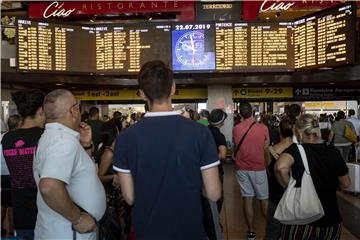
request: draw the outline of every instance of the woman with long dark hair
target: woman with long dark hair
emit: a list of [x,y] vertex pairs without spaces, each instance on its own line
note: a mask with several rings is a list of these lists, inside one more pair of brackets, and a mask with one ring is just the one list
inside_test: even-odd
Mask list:
[[101,145],[100,149],[96,152],[94,157],[97,163],[99,168],[98,173],[100,179],[104,185],[106,193],[110,193],[113,188],[113,182],[115,178],[116,174],[112,167],[113,153],[114,145],[116,138],[118,134],[118,127],[112,120],[103,124],[100,130],[100,139]]
[[293,136],[293,127],[294,123],[292,119],[288,117],[284,117],[280,122],[279,127],[280,136],[280,140],[277,144],[268,147],[270,155],[270,162],[268,168],[267,167],[269,190],[269,200],[267,216],[267,223],[265,240],[277,240],[280,238],[281,228],[281,223],[274,218],[274,214],[277,206],[284,192],[284,190],[277,180],[275,176],[274,168],[275,164],[279,157],[281,153],[287,149],[293,142],[292,140]]
[[[106,194],[107,202],[107,207],[113,209],[117,216],[117,220],[122,228],[126,233],[129,222],[129,209],[125,202],[120,189],[120,185],[117,179],[118,179],[114,170],[113,169],[113,154],[115,141],[117,136],[119,132],[117,124],[113,121],[109,121],[104,123],[100,129],[100,142],[101,146],[99,150],[96,152],[94,157],[96,162],[98,163],[98,175],[100,179],[104,186]],[[119,236],[119,239],[122,239],[122,236]]]
[[33,175],[33,162],[34,150],[43,132],[43,128],[45,123],[45,116],[43,108],[44,94],[38,90],[26,90],[13,93],[12,98],[17,107],[17,110],[22,119],[22,125],[18,128],[5,134],[2,139],[3,154],[10,173],[10,178],[12,190],[12,201],[14,217],[14,228],[19,239],[33,239],[37,213],[36,199],[37,191],[35,181]]

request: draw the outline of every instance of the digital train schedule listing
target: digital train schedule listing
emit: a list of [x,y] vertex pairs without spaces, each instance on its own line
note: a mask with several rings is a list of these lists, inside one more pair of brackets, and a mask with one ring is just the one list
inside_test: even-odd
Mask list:
[[221,71],[231,71],[235,72],[244,71],[294,71],[294,54],[292,40],[291,42],[293,31],[291,22],[261,23],[233,22],[217,22],[215,26],[216,66],[216,70]]
[[355,23],[356,9],[352,3],[336,7],[336,8],[326,10],[298,19],[294,23],[295,69],[310,69],[317,68],[338,66],[355,62],[354,61]]
[[17,70],[23,72],[51,72],[118,75],[127,74],[136,74],[144,63],[151,60],[158,59],[173,67],[175,72],[193,72],[197,73],[208,72],[276,72],[326,68],[355,63],[355,32],[356,5],[352,3],[346,3],[331,8],[290,21],[254,22],[234,21],[189,23],[167,22],[148,22],[105,24],[97,24],[57,23],[40,20],[18,19],[17,24]]
[[155,59],[159,59],[170,65],[171,58],[169,54],[171,47],[171,32],[170,34],[171,24],[152,24],[142,23],[140,24],[119,24],[107,26],[102,26],[96,27],[96,69],[98,73],[108,73],[112,74],[125,73],[137,73],[140,69],[142,65],[148,61]]
[[203,23],[199,24],[174,24],[172,31],[172,50],[173,70],[177,71],[190,70],[215,70],[215,57],[214,34],[214,25],[209,23]]

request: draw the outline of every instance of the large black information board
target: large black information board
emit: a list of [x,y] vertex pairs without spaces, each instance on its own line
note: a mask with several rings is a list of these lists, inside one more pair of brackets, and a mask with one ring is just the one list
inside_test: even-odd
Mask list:
[[171,56],[166,49],[171,49],[171,25],[167,24],[128,24],[120,26],[82,26],[71,24],[61,24],[49,22],[26,20],[18,20],[17,27],[18,25],[17,43],[18,49],[18,70],[23,71],[32,72],[47,71],[97,73],[138,73],[142,64],[153,59],[160,59],[169,64],[171,63]]
[[279,71],[290,71],[294,70],[294,50],[292,40],[292,35],[293,31],[291,22],[263,23],[250,23],[228,22],[216,23],[216,70],[221,71],[232,71],[239,72],[244,71],[248,72]]
[[95,27],[96,37],[96,68],[96,72],[105,73],[137,73],[140,69],[142,65],[148,61],[155,59],[162,59],[166,64],[171,64],[171,55],[167,49],[171,49],[171,24],[149,24],[141,23],[139,24],[128,24],[120,26],[116,25],[103,27]]
[[300,69],[304,69],[330,67],[353,63],[355,56],[355,23],[356,9],[353,4],[345,4],[329,10],[325,10],[309,16],[296,20],[293,25],[294,29],[295,61],[295,68]]
[[175,72],[277,72],[329,67],[334,67],[354,63],[355,59],[355,28],[356,6],[352,3],[345,3],[333,8],[316,13],[291,22],[245,22],[237,21],[188,23],[152,22],[127,23],[119,24],[80,25],[72,23],[59,23],[21,19],[17,20],[17,69],[22,72],[48,72],[102,74],[120,75],[127,74],[136,74],[145,62],[156,59],[161,60],[172,66]]
[[26,71],[30,72],[35,71],[83,72],[94,72],[95,61],[93,51],[94,48],[92,39],[94,36],[94,29],[87,26],[83,26],[63,24],[55,24],[47,22],[40,22],[28,20],[21,20],[19,19],[17,23],[17,42],[18,62],[17,66],[20,71]]

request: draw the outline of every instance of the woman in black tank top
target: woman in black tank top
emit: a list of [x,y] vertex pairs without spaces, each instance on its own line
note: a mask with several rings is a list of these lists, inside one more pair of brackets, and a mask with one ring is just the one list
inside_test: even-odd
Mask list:
[[113,153],[114,144],[118,133],[117,127],[115,123],[111,121],[108,121],[101,126],[100,133],[101,146],[99,150],[95,153],[94,158],[98,165],[98,175],[101,181],[104,185],[105,190],[107,194],[111,193],[113,190],[113,182],[115,186],[117,182],[116,179],[116,174],[112,167]]
[[267,240],[279,239],[281,234],[281,223],[273,217],[277,206],[284,192],[283,188],[278,182],[275,176],[274,167],[277,160],[280,154],[292,144],[293,128],[294,122],[290,118],[286,117],[280,121],[279,129],[280,133],[280,142],[268,148],[270,155],[271,160],[267,169],[268,176],[269,192],[269,202],[267,216],[267,221],[266,234],[264,239]]

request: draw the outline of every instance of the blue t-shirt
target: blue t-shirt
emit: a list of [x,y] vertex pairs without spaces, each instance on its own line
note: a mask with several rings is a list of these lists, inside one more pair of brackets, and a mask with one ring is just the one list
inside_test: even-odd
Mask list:
[[146,114],[142,120],[120,134],[117,139],[114,155],[114,169],[120,172],[132,174],[134,182],[135,197],[134,204],[134,227],[137,240],[174,240],[178,239],[199,240],[206,239],[202,218],[201,194],[202,190],[202,178],[201,171],[219,165],[216,147],[212,136],[208,128],[181,116],[174,112],[155,112]]

